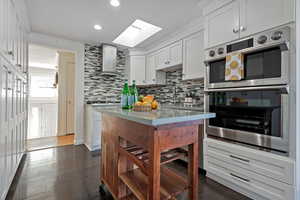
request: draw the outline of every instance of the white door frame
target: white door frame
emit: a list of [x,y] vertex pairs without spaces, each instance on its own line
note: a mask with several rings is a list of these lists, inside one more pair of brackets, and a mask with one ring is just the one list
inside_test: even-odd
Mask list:
[[62,51],[71,52],[75,54],[75,102],[74,106],[75,114],[75,118],[74,122],[75,126],[75,138],[74,145],[84,144],[84,133],[83,129],[84,125],[84,95],[84,44],[79,42],[64,39],[46,35],[44,34],[36,33],[32,32],[29,36],[29,42],[34,44],[41,45],[54,48]]
[[300,130],[300,4],[299,0],[297,0],[296,3],[296,134],[296,183],[296,200],[300,200],[300,134],[299,136]]

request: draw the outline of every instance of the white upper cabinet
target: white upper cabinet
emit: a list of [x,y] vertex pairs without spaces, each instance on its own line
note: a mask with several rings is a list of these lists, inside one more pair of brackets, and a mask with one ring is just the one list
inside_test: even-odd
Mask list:
[[232,41],[237,39],[246,37],[253,34],[294,21],[295,21],[295,0],[233,0],[218,9],[208,13],[205,17],[205,48],[209,48],[217,45]]
[[205,69],[204,60],[204,31],[201,31],[188,37],[183,40],[183,80],[194,79],[203,78],[204,76]]
[[162,71],[156,70],[157,62],[158,57],[157,54],[151,54],[146,56],[146,83],[147,85],[160,84],[165,84],[166,78],[166,73]]
[[146,61],[145,56],[139,55],[134,55],[132,56],[128,56],[127,59],[126,64],[129,82],[129,84],[132,84],[132,81],[135,80],[137,85],[145,85],[146,83]]
[[179,41],[174,43],[158,51],[157,56],[157,69],[163,69],[171,67],[182,64],[182,40]]
[[155,84],[156,80],[156,56],[154,55],[150,55],[146,56],[146,83],[149,84]]
[[169,49],[170,53],[169,63],[170,61],[169,65],[173,66],[177,65],[182,64],[182,48],[183,48],[182,44],[182,40],[180,41],[175,43],[171,45],[170,45]]
[[159,69],[166,68],[164,67],[168,66],[169,58],[169,48],[167,47],[165,48],[164,48],[157,53],[157,68]]
[[231,41],[239,38],[239,1],[232,1],[232,2],[221,8],[215,11],[208,14],[205,18],[205,45],[206,47],[210,47],[218,45],[224,43],[228,41]]
[[262,31],[268,29],[284,24],[288,23],[294,20],[295,10],[294,0],[241,0],[240,32],[240,36],[243,37]]

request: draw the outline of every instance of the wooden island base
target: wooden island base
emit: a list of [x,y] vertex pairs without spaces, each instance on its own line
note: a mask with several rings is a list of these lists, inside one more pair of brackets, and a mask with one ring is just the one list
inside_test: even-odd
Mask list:
[[[198,200],[198,130],[199,124],[203,124],[203,120],[200,120],[170,124],[158,126],[151,126],[127,120],[107,114],[102,114],[102,143],[101,182],[109,189],[115,200],[128,200],[134,199],[145,200],[176,199],[176,196],[185,190],[188,190],[189,196],[188,200]],[[188,181],[177,174],[172,170],[163,165],[186,155],[188,153]],[[182,151],[180,147],[188,146],[188,152]]]

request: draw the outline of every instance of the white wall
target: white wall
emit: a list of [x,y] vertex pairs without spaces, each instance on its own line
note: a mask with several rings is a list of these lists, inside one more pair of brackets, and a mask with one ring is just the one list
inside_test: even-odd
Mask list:
[[84,44],[76,41],[73,41],[55,37],[43,34],[37,33],[32,32],[29,37],[29,42],[35,44],[41,45],[54,48],[65,51],[69,51],[75,53],[76,58],[75,69],[75,123],[74,121],[75,127],[75,145],[83,144],[84,140],[84,132],[83,128],[84,126],[83,121],[84,123],[84,116],[83,118],[84,112]]
[[[193,34],[194,33],[201,31],[204,27],[204,18],[202,17],[198,17],[200,18],[195,19],[186,25],[182,27],[178,28],[179,29],[172,34],[169,34],[165,37],[161,38],[161,39],[154,42],[150,45],[143,51],[147,51],[149,53],[153,52],[179,40],[187,37]],[[140,51],[142,50],[140,49],[136,49]]]
[[296,97],[297,101],[296,108],[296,154],[296,193],[297,191],[296,200],[300,200],[300,133],[300,84],[300,52],[300,3],[298,0],[296,2],[296,51],[297,58],[296,71]]

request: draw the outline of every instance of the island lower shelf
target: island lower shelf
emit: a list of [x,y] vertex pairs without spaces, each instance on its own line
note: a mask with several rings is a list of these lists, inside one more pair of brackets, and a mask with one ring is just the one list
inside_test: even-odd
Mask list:
[[[210,116],[200,114],[199,118],[195,119],[192,112],[186,117],[185,121],[180,121],[168,119],[168,123],[160,124],[166,120],[152,121],[154,120],[146,121],[153,115],[140,115],[126,119],[127,114],[132,116],[132,113],[123,112],[119,114],[109,112],[102,113],[102,149],[100,178],[101,184],[105,185],[113,196],[115,200],[161,200],[170,199],[174,200],[178,195],[187,190],[188,199],[193,200],[198,200],[198,158],[199,144],[198,140],[199,134],[199,125],[203,123],[203,119]],[[166,163],[188,156],[188,166],[186,179],[175,171],[166,167]],[[181,149],[188,145],[187,152]],[[162,116],[164,113],[154,113],[158,116]],[[179,113],[182,119],[184,113]],[[137,117],[141,117],[141,120],[136,120]],[[198,116],[199,112],[194,114]]]
[[[167,167],[163,166],[162,168],[161,166],[161,174],[160,199],[163,200],[171,199],[175,199],[177,195],[188,189],[188,182],[182,177],[178,175],[170,169]],[[119,176],[120,178],[123,182],[134,194],[138,200],[146,200],[149,198],[147,197],[148,185],[147,176],[138,168],[133,170],[132,170],[122,174]]]

